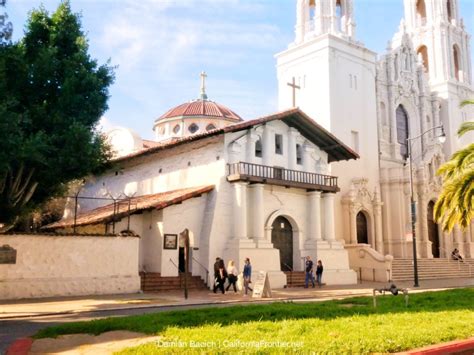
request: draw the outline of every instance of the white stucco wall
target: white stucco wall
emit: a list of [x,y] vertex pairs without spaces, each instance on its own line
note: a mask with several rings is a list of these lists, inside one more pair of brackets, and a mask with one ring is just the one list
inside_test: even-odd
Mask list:
[[0,245],[9,245],[17,250],[17,257],[16,264],[0,264],[0,299],[13,299],[42,297],[124,293],[131,293],[140,291],[140,280],[138,270],[138,249],[139,237],[102,237],[80,236],[9,235],[0,236]]

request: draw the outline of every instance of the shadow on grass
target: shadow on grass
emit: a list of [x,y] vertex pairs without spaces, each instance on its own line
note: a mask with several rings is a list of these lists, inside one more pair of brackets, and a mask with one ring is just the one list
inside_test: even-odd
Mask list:
[[219,308],[213,307],[181,311],[170,311],[144,315],[115,318],[110,318],[86,322],[70,323],[41,330],[36,334],[35,338],[55,337],[59,335],[85,333],[97,335],[106,332],[116,330],[126,330],[148,334],[158,334],[170,327],[195,327],[210,324],[217,324],[226,325],[256,321],[275,321],[291,319],[307,319],[312,318],[329,319],[362,315],[397,313],[436,312],[462,310],[474,310],[474,288],[467,288],[443,291],[419,293],[410,295],[408,308],[406,307],[403,296],[386,295],[377,297],[377,308],[373,308],[372,297],[357,297],[341,300],[307,303],[277,303],[261,305],[242,305]]

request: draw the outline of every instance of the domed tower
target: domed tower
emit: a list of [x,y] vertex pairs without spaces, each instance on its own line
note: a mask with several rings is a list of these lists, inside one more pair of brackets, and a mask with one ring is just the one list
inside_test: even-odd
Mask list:
[[201,75],[201,93],[199,99],[184,103],[169,110],[155,121],[153,129],[155,133],[156,141],[160,142],[176,138],[180,138],[210,131],[214,129],[222,128],[236,123],[242,121],[242,118],[225,106],[209,100],[205,90],[205,80],[207,76],[204,71]]

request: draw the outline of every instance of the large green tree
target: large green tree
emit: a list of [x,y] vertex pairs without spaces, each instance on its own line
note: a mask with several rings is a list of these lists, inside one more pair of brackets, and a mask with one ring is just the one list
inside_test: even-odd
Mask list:
[[[442,224],[443,230],[450,231],[457,225],[464,229],[469,227],[474,216],[474,142],[455,152],[450,160],[441,166],[437,173],[443,177],[443,189],[435,205],[434,212],[434,216],[437,222]],[[458,131],[460,137],[469,132],[474,132],[474,121],[462,123]],[[474,104],[474,100],[467,100],[462,103],[462,106]]]
[[113,81],[113,69],[108,64],[100,65],[88,55],[88,44],[81,27],[80,16],[71,12],[69,1],[63,1],[51,16],[44,8],[31,11],[26,27],[24,38],[17,43],[0,45],[0,128],[0,231],[11,227],[19,216],[43,203],[50,198],[63,193],[67,182],[100,170],[109,159],[110,153],[102,137],[96,129],[97,123],[107,108],[108,90]]

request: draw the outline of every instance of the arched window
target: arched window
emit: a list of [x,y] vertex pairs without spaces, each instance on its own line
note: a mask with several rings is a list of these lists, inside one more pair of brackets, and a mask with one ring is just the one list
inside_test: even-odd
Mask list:
[[180,130],[180,125],[178,124],[174,126],[173,131],[176,135]]
[[258,157],[262,157],[262,143],[261,138],[257,138],[259,139],[255,142],[255,156]]
[[423,45],[418,48],[417,53],[420,57],[421,54],[422,61],[425,71],[426,72],[427,72],[428,74],[429,70],[428,51],[426,46],[424,45]]
[[208,131],[216,129],[215,125],[211,123],[212,124],[208,124],[206,127],[206,131]]
[[423,0],[417,0],[416,5],[416,9],[418,24],[421,25],[425,25],[426,23],[426,10],[425,1]]
[[409,136],[409,131],[408,116],[403,106],[399,105],[396,111],[397,135],[397,141],[400,145],[400,153],[403,159],[406,160],[408,156],[408,142],[407,140]]
[[342,23],[343,11],[343,7],[342,5],[341,0],[337,0],[336,3],[336,28],[338,31],[342,31]]
[[367,219],[364,213],[363,212],[359,212],[356,217],[357,233],[357,243],[361,243],[368,244],[368,226]]
[[454,68],[454,72],[455,78],[459,81],[460,81],[462,77],[461,72],[462,69],[460,65],[460,53],[459,49],[457,45],[454,45],[453,48],[453,52]]
[[451,22],[452,18],[452,5],[450,0],[447,0],[446,7],[447,5],[447,13],[448,21]]
[[192,123],[188,128],[189,132],[192,134],[196,133],[199,129],[198,125],[194,123]]

